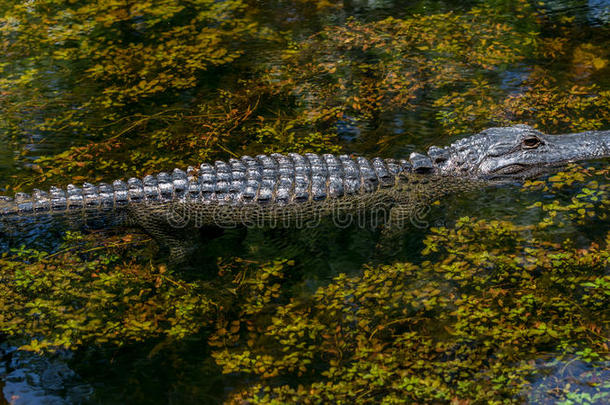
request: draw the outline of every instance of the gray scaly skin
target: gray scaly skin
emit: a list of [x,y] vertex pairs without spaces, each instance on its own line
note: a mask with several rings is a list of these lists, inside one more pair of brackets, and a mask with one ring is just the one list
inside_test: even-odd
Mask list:
[[415,153],[405,160],[324,155],[307,154],[263,155],[201,165],[199,169],[174,170],[172,174],[164,173],[139,179],[134,178],[95,185],[86,183],[81,187],[70,185],[64,190],[53,187],[48,193],[37,189],[30,195],[19,192],[14,199],[0,196],[0,216],[107,212],[123,217],[126,224],[139,226],[154,236],[160,243],[169,247],[173,258],[179,261],[185,254],[179,230],[205,226],[265,225],[278,222],[298,224],[331,214],[346,215],[358,208],[367,211],[382,210],[390,215],[385,220],[390,224],[401,224],[419,207],[448,193],[480,187],[509,180],[530,178],[550,171],[569,162],[610,157],[610,131],[594,131],[563,135],[546,135],[524,124],[512,127],[491,128],[442,148],[432,146],[426,155]]

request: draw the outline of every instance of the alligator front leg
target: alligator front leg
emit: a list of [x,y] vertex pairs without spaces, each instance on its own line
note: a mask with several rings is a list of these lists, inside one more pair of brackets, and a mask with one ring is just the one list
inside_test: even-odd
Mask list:
[[424,229],[428,227],[428,223],[426,221],[426,217],[430,209],[428,204],[422,202],[416,203],[411,201],[407,204],[400,204],[391,208],[387,217],[387,222],[382,226],[381,233],[376,248],[376,256],[386,257],[395,255],[402,247],[402,238],[407,228]]
[[138,227],[142,229],[156,241],[161,249],[167,249],[169,252],[169,263],[173,265],[184,263],[195,250],[198,244],[197,236],[199,232],[194,232],[194,228],[187,223],[181,224],[175,221],[175,215],[171,216],[172,207],[166,207],[163,209],[144,205],[130,208],[128,215],[130,224]]

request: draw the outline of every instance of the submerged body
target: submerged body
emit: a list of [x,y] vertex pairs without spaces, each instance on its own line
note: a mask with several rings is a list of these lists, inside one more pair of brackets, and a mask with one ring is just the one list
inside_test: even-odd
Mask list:
[[549,136],[524,125],[505,128],[492,128],[443,148],[432,146],[426,155],[415,153],[403,160],[310,154],[263,155],[201,165],[198,169],[174,170],[172,174],[164,173],[143,178],[96,185],[86,183],[80,188],[70,184],[65,191],[54,187],[47,193],[36,189],[31,195],[20,193],[12,199],[3,196],[0,200],[0,216],[23,216],[72,213],[85,216],[107,212],[120,222],[141,227],[171,249],[173,257],[184,256],[181,240],[185,229],[208,226],[230,227],[239,226],[314,226],[321,217],[332,216],[339,227],[364,219],[400,228],[424,204],[456,191],[478,188],[490,183],[532,177],[572,161],[610,157],[610,131],[594,131],[577,134]]

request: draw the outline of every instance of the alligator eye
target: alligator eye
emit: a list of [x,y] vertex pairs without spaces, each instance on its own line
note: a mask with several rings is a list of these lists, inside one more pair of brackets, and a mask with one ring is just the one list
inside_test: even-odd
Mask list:
[[527,137],[522,140],[522,147],[525,149],[532,149],[536,148],[542,144],[540,143],[542,143],[540,139],[536,137]]

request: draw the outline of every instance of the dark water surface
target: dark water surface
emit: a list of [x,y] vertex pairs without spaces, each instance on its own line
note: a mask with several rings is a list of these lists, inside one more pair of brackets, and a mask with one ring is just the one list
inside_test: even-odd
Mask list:
[[[12,404],[129,403],[220,403],[238,387],[252,383],[238,374],[224,374],[211,356],[204,332],[179,341],[172,351],[149,355],[156,342],[146,342],[122,348],[88,349],[42,356],[18,351],[9,343],[0,343],[0,388],[5,402]],[[494,99],[501,100],[527,91],[527,80],[543,65],[557,89],[569,89],[574,85],[597,86],[597,92],[610,91],[610,0],[556,1],[535,1],[534,8],[544,15],[544,19],[530,21],[532,28],[549,38],[561,37],[566,47],[576,50],[551,62],[539,55],[531,54],[516,62],[499,63],[488,72],[470,71],[464,73],[463,80],[475,78],[489,87]],[[339,231],[330,224],[323,224],[316,230],[228,232],[205,247],[190,274],[214,274],[217,257],[232,257],[246,251],[263,261],[282,255],[296,261],[294,271],[303,277],[292,289],[293,297],[308,296],[340,274],[357,275],[367,263],[373,261],[378,232],[355,227]],[[450,131],[453,124],[443,123],[438,111],[450,111],[452,107],[440,107],[437,101],[447,89],[437,88],[417,97],[414,108],[390,109],[368,120],[356,119],[345,113],[332,130],[339,134],[342,151],[368,156],[403,157],[416,150],[425,150],[433,144],[444,145],[467,133],[463,130]],[[404,237],[402,250],[388,261],[422,263],[423,239],[430,227],[452,226],[459,217],[507,220],[526,225],[538,222],[543,214],[526,208],[538,201],[549,202],[558,196],[539,190],[522,191],[518,185],[507,185],[450,197],[425,216],[426,227],[412,229]],[[389,17],[404,18],[449,12],[464,13],[479,1],[344,1],[341,12],[318,13],[316,18],[309,18],[279,2],[268,2],[276,13],[256,16],[264,23],[291,30],[295,42],[307,40],[329,25],[347,26],[354,21],[369,23]],[[590,381],[610,381],[610,361],[601,359],[596,369],[577,358],[556,360],[558,353],[541,353],[532,359],[538,371],[530,389],[521,399],[529,403],[554,402],[553,393],[548,390],[548,381],[556,381],[554,386],[583,393],[596,392]],[[59,153],[69,146],[88,142],[86,135],[30,133],[30,139],[10,139],[0,135],[0,184],[16,184],[32,175],[32,163],[39,157]],[[602,243],[608,231],[608,219],[550,229],[548,238],[560,241],[569,238],[582,248],[593,242]],[[571,108],[570,117],[554,125],[551,117],[538,118],[533,105],[529,117],[508,117],[509,121],[536,123],[547,132],[567,132],[573,129],[569,122],[580,109],[559,105],[555,114],[562,114]],[[33,228],[25,239],[31,247],[57,249],[62,230],[51,224]],[[567,202],[583,191],[575,186],[562,189],[559,198]],[[502,119],[485,119],[473,112],[471,121],[484,120],[479,126],[502,124]],[[594,109],[610,109],[610,103],[601,106],[582,108],[583,120],[591,119]],[[257,54],[260,43],[244,43],[250,57]],[[574,54],[589,52],[596,55],[577,64]],[[292,107],[269,103],[269,111],[281,112]],[[269,58],[269,69],[281,68],[283,60]],[[454,125],[469,128],[469,118],[459,118]],[[610,129],[610,124],[605,117],[599,118],[601,129]],[[315,85],[327,79],[314,75],[309,81]],[[117,171],[111,166],[105,179],[110,181]],[[595,162],[592,167],[604,169],[608,162]],[[3,241],[2,248],[17,247],[16,243]],[[24,113],[23,122],[40,118]],[[346,53],[343,58],[359,58],[354,53]],[[511,9],[507,6],[505,18],[511,19]],[[58,84],[56,92],[70,91]],[[125,171],[129,176],[135,172],[129,166]],[[209,82],[211,88],[221,83]],[[507,3],[498,1],[498,8]],[[474,106],[478,96],[471,98]]]

